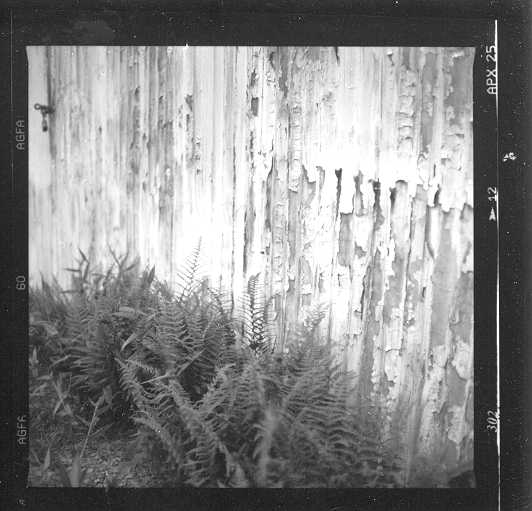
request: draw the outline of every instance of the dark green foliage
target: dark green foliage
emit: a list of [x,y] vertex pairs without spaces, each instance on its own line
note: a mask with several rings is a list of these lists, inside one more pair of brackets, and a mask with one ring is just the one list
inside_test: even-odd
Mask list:
[[149,390],[137,381],[132,373],[125,370],[123,379],[137,390],[138,422],[150,431],[153,439],[166,448],[182,484],[197,486],[320,487],[395,486],[398,467],[394,467],[392,456],[384,450],[376,435],[377,425],[369,416],[362,419],[347,405],[351,389],[348,378],[334,367],[331,355],[324,349],[293,353],[291,358],[269,356],[258,359],[252,350],[242,349],[243,364],[238,368],[233,364],[220,366],[208,389],[195,403],[177,379],[161,378],[153,380]]
[[275,349],[275,338],[273,326],[270,317],[270,307],[272,303],[272,299],[266,300],[264,286],[260,279],[260,273],[249,278],[246,291],[241,298],[239,306],[235,314],[237,330],[244,344],[250,347],[255,353],[272,353]]
[[125,419],[136,425],[138,453],[147,460],[166,467],[174,485],[229,487],[332,487],[395,486],[399,469],[380,437],[377,413],[353,407],[353,377],[342,370],[329,346],[320,340],[317,327],[322,317],[320,310],[311,315],[290,339],[284,352],[277,352],[268,320],[268,307],[258,275],[250,279],[242,305],[234,313],[232,297],[226,298],[199,278],[199,245],[178,275],[179,282],[175,294],[154,278],[154,270],[138,272],[138,264],[115,257],[115,266],[104,274],[92,272],[83,253],[79,268],[73,270],[73,287],[66,296],[55,286],[32,292],[32,329],[42,328],[49,347],[49,368],[66,381],[83,421],[94,408],[84,411],[79,403],[105,399],[107,412],[99,414],[99,421]]
[[115,263],[105,274],[89,271],[89,263],[82,252],[82,258],[77,269],[69,269],[72,274],[72,287],[63,293],[55,283],[53,287],[43,283],[41,289],[30,290],[30,343],[38,348],[41,360],[44,355],[54,374],[68,375],[72,391],[86,404],[89,400],[97,400],[104,391],[109,398],[113,419],[129,418],[130,400],[120,386],[120,372],[121,348],[137,329],[137,325],[146,317],[148,311],[156,307],[160,297],[168,292],[163,285],[154,283],[154,269],[139,274],[137,262],[128,263],[126,257],[120,259],[115,256]]
[[[144,427],[142,434],[166,449],[180,484],[196,486],[318,487],[395,486],[399,468],[379,440],[377,423],[374,416],[367,414],[363,417],[349,406],[349,397],[354,395],[350,375],[342,372],[327,346],[309,344],[304,336],[293,340],[286,354],[277,354],[254,350],[251,345],[222,344],[215,350],[204,341],[211,336],[196,326],[197,338],[187,337],[185,328],[178,330],[166,344],[156,345],[154,339],[166,339],[164,335],[150,337],[151,353],[161,353],[172,345],[181,348],[180,356],[166,350],[163,358],[170,362],[166,368],[153,363],[152,379],[139,365],[135,356],[123,365],[124,386],[134,394],[138,411],[136,421]],[[199,360],[209,361],[197,364],[192,380],[185,379],[183,367],[188,368]],[[215,354],[202,359],[197,355],[210,350]],[[177,314],[172,318],[175,324],[186,324]],[[190,386],[190,382],[205,382],[205,387]],[[154,332],[162,331],[155,320]],[[190,343],[188,351],[181,345]]]
[[68,303],[57,282],[55,281],[50,285],[42,279],[41,287],[36,289],[30,288],[29,293],[30,326],[29,329],[29,342],[30,352],[34,351],[39,354],[39,359],[46,364],[51,364],[54,360],[51,359],[62,352],[61,338],[65,331],[66,327],[65,323],[69,308]]

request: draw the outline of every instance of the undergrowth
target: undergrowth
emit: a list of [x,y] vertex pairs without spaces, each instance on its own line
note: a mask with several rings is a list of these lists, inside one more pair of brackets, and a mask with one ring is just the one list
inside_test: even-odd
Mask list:
[[378,408],[367,402],[363,407],[353,405],[353,379],[336,361],[325,339],[320,339],[316,328],[322,316],[318,310],[299,327],[282,351],[278,350],[268,320],[268,308],[257,276],[250,280],[247,291],[235,311],[231,297],[213,289],[200,275],[198,246],[178,273],[179,284],[172,289],[156,279],[154,268],[140,272],[138,262],[114,256],[115,264],[104,273],[94,272],[83,252],[77,268],[72,268],[72,289],[62,290],[56,282],[30,289],[30,374],[31,442],[36,471],[51,470],[50,453],[63,441],[85,446],[90,435],[109,435],[110,430],[135,432],[136,462],[149,462],[164,468],[167,485],[206,487],[393,487],[399,485],[400,461],[389,450],[379,434]]

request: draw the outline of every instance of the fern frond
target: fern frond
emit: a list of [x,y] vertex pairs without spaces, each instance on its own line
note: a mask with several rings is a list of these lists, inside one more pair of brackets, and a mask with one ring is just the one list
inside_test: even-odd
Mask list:
[[127,394],[135,405],[137,409],[141,410],[144,408],[146,401],[145,391],[137,375],[137,371],[133,364],[117,359],[115,360],[120,369],[120,383],[122,388]]
[[184,467],[188,483],[195,486],[215,485],[219,469],[216,462],[216,456],[220,454],[224,455],[227,450],[215,432],[212,426],[192,404],[190,400],[179,384],[172,382],[168,387],[172,398],[179,411],[184,426],[193,442],[193,446],[187,452]]
[[135,416],[135,422],[140,425],[143,425],[152,431],[155,437],[159,440],[170,455],[174,464],[178,467],[182,467],[185,462],[184,446],[182,437],[169,431],[167,427],[160,423],[153,414],[145,410],[143,410],[141,415]]
[[180,300],[189,295],[198,283],[197,279],[201,264],[200,258],[201,250],[201,237],[200,237],[196,246],[191,253],[185,260],[177,271],[176,274],[177,279],[176,284],[179,295],[179,300]]
[[271,452],[274,446],[274,437],[281,419],[277,411],[271,407],[267,407],[264,411],[262,418],[256,426],[255,446],[253,452],[253,456],[256,461],[256,470],[255,481],[257,486],[262,487],[269,487],[275,485],[276,474],[270,474],[270,468],[274,462]]
[[270,307],[272,300],[265,297],[264,284],[259,273],[249,278],[246,292],[243,296],[241,300],[240,306],[236,312],[241,334],[246,344],[256,353],[262,355],[272,352],[274,343],[273,325],[269,315]]

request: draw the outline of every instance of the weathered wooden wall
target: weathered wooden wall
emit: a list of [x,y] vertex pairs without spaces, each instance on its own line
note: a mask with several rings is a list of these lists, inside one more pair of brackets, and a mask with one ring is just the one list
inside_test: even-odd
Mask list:
[[[82,47],[29,47],[30,70],[47,69],[47,79],[37,77],[30,91],[30,102],[51,102],[56,110],[47,133],[32,130],[30,161],[30,265],[32,275],[64,275],[60,269],[70,266],[79,246],[95,261],[109,261],[108,246],[139,255],[146,264],[155,264],[159,276],[172,280],[176,266],[202,236],[205,268],[214,281],[240,295],[250,277],[261,271],[268,294],[274,297],[280,339],[314,305],[321,303],[327,312],[322,328],[345,354],[346,364],[356,372],[362,394],[381,396],[388,408],[390,424],[398,426],[407,441],[407,459],[424,456],[449,469],[472,458],[473,394],[473,286],[472,49],[444,48]],[[50,155],[34,154],[38,145],[49,148]],[[40,123],[40,113],[30,110],[31,123]]]

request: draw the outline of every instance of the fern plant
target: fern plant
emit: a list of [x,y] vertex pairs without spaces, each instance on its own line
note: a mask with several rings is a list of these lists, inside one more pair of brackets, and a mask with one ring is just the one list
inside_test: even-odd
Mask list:
[[[129,262],[127,256],[119,258],[111,251],[115,262],[105,273],[91,272],[89,261],[81,250],[77,268],[68,268],[72,276],[72,287],[66,291],[61,291],[56,283],[51,286],[43,282],[41,288],[30,290],[30,339],[33,332],[39,333],[44,323],[49,332],[53,330],[53,346],[48,339],[49,350],[47,361],[53,373],[69,375],[72,390],[84,403],[98,398],[104,388],[111,397],[112,405],[108,419],[116,420],[122,418],[128,419],[130,414],[130,399],[122,390],[120,384],[120,370],[117,362],[122,356],[122,347],[136,330],[137,325],[156,304],[165,291],[164,286],[154,282],[154,268],[140,273],[138,269],[138,261]],[[85,415],[91,414],[88,408]]]
[[[220,345],[219,351],[233,350],[230,359],[239,361],[222,365],[220,355],[214,372],[206,371],[212,378],[198,399],[197,389],[189,388],[181,368],[172,373],[159,367],[152,379],[142,380],[148,374],[140,372],[131,357],[123,367],[123,384],[135,394],[137,412],[136,419],[146,442],[146,436],[166,450],[179,480],[175,483],[196,486],[306,487],[395,486],[398,468],[392,456],[385,451],[376,433],[377,423],[362,419],[348,404],[348,397],[353,391],[350,375],[342,372],[327,346],[293,341],[286,355],[258,352],[248,346]],[[187,361],[195,357],[185,352]]]
[[52,358],[55,371],[68,375],[72,391],[81,402],[95,401],[104,392],[107,405],[107,419],[116,422],[122,418],[136,425],[138,449],[143,449],[146,459],[158,462],[162,459],[173,475],[172,484],[200,487],[365,487],[398,485],[399,461],[389,451],[379,433],[378,411],[353,407],[353,377],[342,369],[326,340],[320,338],[318,327],[323,315],[318,308],[292,333],[285,350],[278,352],[269,317],[269,306],[259,274],[251,278],[240,307],[233,311],[233,298],[211,288],[207,280],[200,278],[200,244],[178,272],[178,285],[174,291],[155,279],[154,269],[139,272],[137,262],[114,256],[114,264],[105,274],[89,270],[89,262],[83,253],[77,269],[72,269],[73,285],[66,298],[57,299],[45,316],[57,323],[58,348]]

